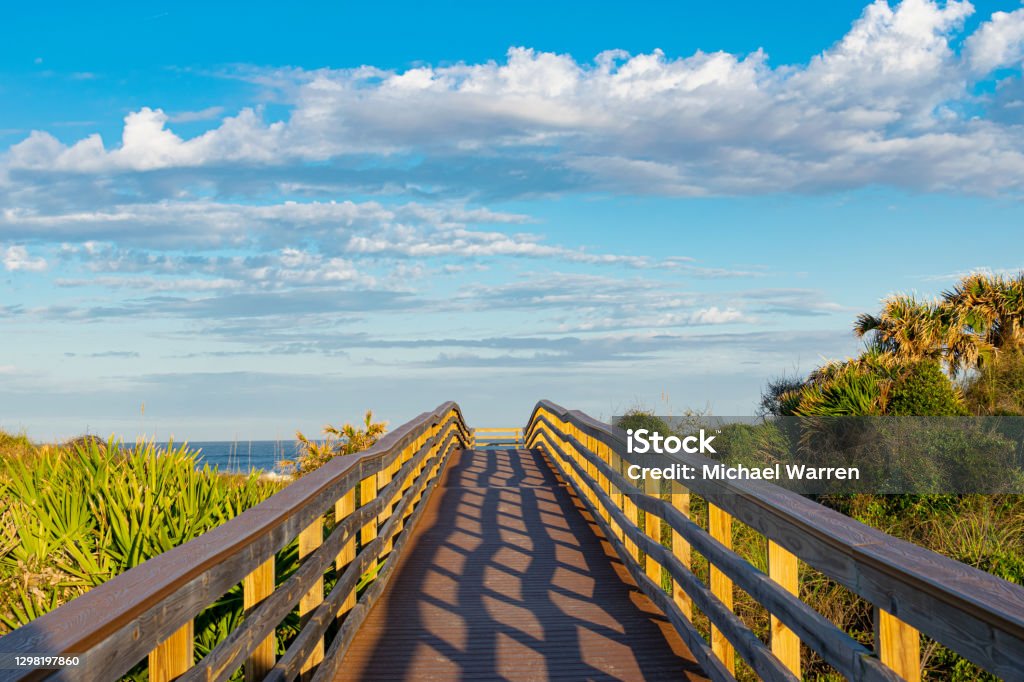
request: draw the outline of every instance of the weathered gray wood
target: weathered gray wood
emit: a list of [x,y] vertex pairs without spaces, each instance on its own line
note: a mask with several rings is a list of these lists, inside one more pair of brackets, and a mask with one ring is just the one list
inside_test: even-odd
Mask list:
[[[684,567],[666,548],[642,531],[621,512],[596,482],[575,459],[564,452],[561,447],[542,436],[554,453],[579,476],[600,503],[620,525],[622,529],[640,548],[668,570],[672,576],[692,598],[695,604],[724,635],[761,679],[797,682],[797,678],[778,660],[766,645],[691,572],[688,567]],[[596,513],[596,508],[581,487],[578,491],[578,497]],[[655,591],[659,593],[666,604],[674,604],[661,589],[659,585]],[[629,563],[641,569],[631,557]],[[569,477],[574,488],[578,487],[576,481]]]
[[[804,560],[807,564],[991,672],[1007,680],[1024,680],[1024,588],[979,570],[878,531],[790,491],[764,482],[688,480],[688,488]],[[624,431],[598,422],[580,412],[566,410],[548,401],[540,401],[534,409],[530,427],[541,407],[571,422],[584,433],[593,436],[621,454],[626,452]],[[679,460],[698,467],[714,461],[695,455],[680,455]]]

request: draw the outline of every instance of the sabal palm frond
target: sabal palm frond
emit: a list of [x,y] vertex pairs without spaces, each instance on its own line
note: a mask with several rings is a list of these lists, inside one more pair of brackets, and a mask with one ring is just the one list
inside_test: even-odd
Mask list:
[[962,279],[952,290],[943,293],[946,304],[957,310],[966,324],[976,333],[985,336],[987,342],[995,349],[1024,349],[1024,272],[1014,277],[1007,277],[985,273],[974,273]]
[[870,335],[870,341],[878,348],[904,359],[912,360],[931,359],[940,353],[943,328],[940,311],[937,303],[917,300],[914,296],[898,295],[885,299],[880,315],[860,315],[854,325],[854,332],[859,336]]
[[887,355],[897,362],[915,362],[933,360],[945,363],[950,373],[954,374],[982,363],[991,355],[994,345],[989,337],[992,316],[991,307],[985,308],[976,303],[965,303],[972,295],[990,297],[991,284],[982,275],[965,280],[952,292],[945,292],[943,300],[923,301],[911,295],[895,295],[885,300],[880,315],[859,315],[854,326],[855,335],[867,337],[868,350],[879,362]]
[[370,447],[386,432],[387,422],[374,422],[372,410],[368,410],[364,416],[363,425],[358,427],[350,423],[346,423],[339,428],[328,424],[322,429],[327,438],[323,443],[311,441],[300,432],[295,433],[300,445],[300,455],[297,462],[292,463],[296,474],[300,476],[314,470],[336,456],[360,452]]
[[878,330],[883,325],[881,317],[865,313],[858,315],[854,324],[854,332],[857,337],[862,337],[871,332]]

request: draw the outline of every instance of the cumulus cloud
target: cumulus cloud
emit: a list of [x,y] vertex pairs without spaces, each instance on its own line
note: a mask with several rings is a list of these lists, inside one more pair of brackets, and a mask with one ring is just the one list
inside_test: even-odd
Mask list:
[[258,163],[281,161],[280,136],[284,129],[284,123],[264,124],[254,109],[243,109],[237,116],[225,118],[219,127],[189,140],[183,139],[166,127],[168,116],[163,110],[144,107],[125,116],[121,145],[108,151],[100,135],[94,134],[70,146],[64,145],[49,133],[34,130],[26,140],[10,147],[7,162],[12,169],[87,172],[122,170],[144,171],[170,167],[185,167],[246,161]]
[[[418,67],[397,71],[368,67],[318,70],[246,68],[232,75],[279,88],[290,111],[283,120],[267,121],[265,111],[248,107],[203,134],[184,140],[169,127],[170,117],[160,109],[143,108],[126,116],[120,145],[109,148],[97,134],[69,145],[40,130],[9,149],[4,162],[9,171],[116,173],[192,168],[202,177],[231,165],[290,169],[295,186],[306,186],[311,161],[352,182],[365,173],[396,191],[436,192],[448,188],[465,195],[500,192],[586,191],[691,195],[827,190],[881,184],[917,189],[987,193],[1018,192],[1024,185],[1024,144],[1014,128],[977,115],[975,87],[998,68],[1019,66],[1024,49],[1024,10],[997,13],[966,37],[962,26],[974,8],[966,1],[905,0],[894,6],[875,0],[839,41],[804,64],[774,65],[763,51],[742,55],[719,52],[670,57],[661,51],[634,55],[617,50],[601,53],[592,61],[520,47],[510,49],[504,62]],[[509,184],[509,178],[544,168],[544,186]],[[416,176],[415,167],[433,164],[429,179]],[[962,54],[953,48],[963,39]]]
[[33,257],[29,255],[28,250],[23,246],[16,245],[8,247],[4,253],[2,262],[6,271],[17,271],[40,272],[47,268],[47,263],[45,259],[41,257]]
[[1019,66],[1024,57],[1024,9],[1011,12],[995,12],[989,21],[985,22],[965,40],[964,51],[968,64],[976,74],[984,74],[998,68]]

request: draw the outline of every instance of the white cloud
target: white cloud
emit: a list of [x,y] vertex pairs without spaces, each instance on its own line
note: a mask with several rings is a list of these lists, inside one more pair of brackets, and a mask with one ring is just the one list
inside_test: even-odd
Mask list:
[[[1024,142],[1015,128],[976,116],[974,86],[995,68],[1019,64],[1024,48],[1024,10],[995,14],[971,34],[963,36],[964,21],[974,9],[967,1],[905,0],[895,6],[875,0],[840,40],[805,64],[772,66],[762,50],[744,56],[715,51],[671,59],[659,50],[635,56],[613,49],[586,63],[569,56],[513,47],[504,61],[391,71],[370,67],[319,71],[241,69],[232,75],[280,90],[291,111],[285,120],[268,122],[260,109],[246,109],[205,133],[185,140],[168,127],[169,118],[162,110],[145,108],[126,116],[121,145],[110,149],[95,135],[68,146],[39,130],[10,149],[1,167],[87,173],[189,168],[204,182],[226,182],[214,172],[236,163],[274,172],[281,187],[312,189],[310,162],[339,165],[335,178],[365,177],[379,191],[481,193],[592,191],[688,195],[830,190],[881,184],[918,190],[998,193],[1024,190]],[[351,167],[345,159],[363,159],[376,156],[377,164]],[[418,165],[431,168],[422,178],[414,172]],[[952,46],[966,37],[961,57]],[[212,108],[194,115],[215,115]]]
[[[0,209],[0,232],[23,238],[62,242],[59,253],[86,259],[93,270],[162,272],[171,267],[196,268],[197,258],[181,259],[145,252],[138,249],[212,251],[229,248],[250,250],[260,253],[283,248],[285,265],[292,267],[288,260],[314,256],[294,246],[302,242],[320,253],[354,258],[469,259],[509,257],[559,260],[571,263],[679,271],[701,277],[758,277],[762,272],[702,267],[683,254],[660,257],[595,252],[583,248],[544,243],[544,235],[534,232],[505,232],[481,228],[485,225],[519,225],[532,222],[528,215],[439,204],[430,206],[414,203],[387,205],[376,202],[285,202],[262,205],[199,201],[182,201],[115,205],[101,209],[54,214],[18,208]],[[336,262],[330,279],[348,279],[347,268]],[[210,263],[219,268],[231,267],[231,261],[217,257]],[[115,243],[135,250],[104,248],[97,242]]]
[[971,35],[965,40],[964,51],[969,65],[975,73],[987,73],[998,68],[1019,66],[1024,57],[1024,8],[1011,12],[994,12],[989,22],[985,22]]
[[398,255],[417,258],[432,257],[448,257],[483,258],[505,256],[536,258],[555,258],[571,262],[594,264],[622,264],[634,267],[674,267],[674,262],[660,263],[647,257],[610,254],[594,254],[575,249],[538,243],[538,235],[523,234],[509,235],[504,233],[470,230],[462,228],[438,229],[428,231],[414,230],[402,224],[391,229],[379,229],[368,235],[356,235],[350,238],[346,245],[346,252],[356,254]]
[[47,263],[45,259],[41,257],[31,257],[24,246],[15,245],[7,248],[4,253],[3,260],[4,268],[8,271],[17,271],[40,272],[47,268]]
[[251,162],[259,163],[280,161],[286,157],[280,144],[280,136],[284,129],[284,123],[264,124],[254,109],[243,109],[237,116],[225,118],[219,127],[186,141],[166,127],[169,118],[162,110],[145,107],[125,116],[121,145],[109,151],[97,133],[69,146],[64,145],[47,132],[34,131],[26,140],[11,147],[8,154],[8,164],[15,169],[50,170],[88,173],[121,170],[143,171],[173,167],[191,167],[214,163]]
[[[301,240],[319,241],[336,248],[357,232],[373,232],[391,227],[411,235],[426,229],[463,232],[470,238],[474,233],[468,226],[476,224],[519,224],[529,222],[529,216],[454,205],[426,206],[414,203],[387,205],[376,202],[308,202],[286,201],[264,205],[205,201],[166,201],[151,203],[114,204],[96,209],[55,213],[27,207],[0,208],[0,230],[5,234],[67,242],[82,241],[86,244],[98,241],[136,242],[163,248],[243,246],[262,241],[271,243]],[[519,241],[532,241],[538,237],[521,236]],[[497,239],[481,232],[482,239]]]
[[712,307],[696,311],[690,315],[690,322],[693,324],[704,324],[709,325],[724,324],[745,321],[749,321],[743,313],[733,308],[721,309],[712,305]]

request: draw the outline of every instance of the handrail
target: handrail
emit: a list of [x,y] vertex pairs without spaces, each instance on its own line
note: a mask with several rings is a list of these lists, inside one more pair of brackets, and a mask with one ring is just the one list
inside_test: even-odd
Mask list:
[[[787,678],[765,656],[766,652],[799,676],[799,645],[802,641],[842,674],[852,679],[916,679],[919,675],[918,630],[1006,680],[1024,680],[1024,588],[869,527],[788,490],[770,485],[732,481],[688,480],[688,490],[674,483],[672,502],[661,499],[657,487],[641,490],[623,475],[626,449],[625,433],[577,411],[569,411],[545,399],[536,405],[526,429],[527,446],[545,448],[602,527],[643,589],[662,607],[712,679],[732,679],[733,647],[763,678]],[[877,648],[873,653],[831,624],[797,598],[796,562],[798,558],[876,606]],[[730,618],[733,582],[759,601],[773,616],[771,652],[767,652]],[[769,542],[769,575],[763,573],[730,549],[730,523],[733,516],[766,537]],[[708,500],[711,527],[708,532],[687,518],[690,491]],[[689,571],[689,546],[708,558],[712,571],[711,591]],[[713,625],[711,648],[697,632],[688,618],[689,601],[701,608]],[[669,600],[653,578],[665,567],[676,585],[675,600]],[[661,545],[661,523],[667,524],[686,552],[670,551]],[[714,461],[692,454],[685,463],[699,467]],[[637,523],[637,510],[647,513],[643,530]],[[640,567],[639,549],[647,554],[646,566]]]
[[[0,638],[0,651],[6,654],[77,654],[82,664],[57,671],[38,669],[0,670],[0,680],[58,679],[65,680],[116,680],[148,655],[152,682],[167,679],[226,679],[244,663],[247,679],[293,679],[301,672],[305,677],[323,657],[323,634],[337,616],[346,616],[334,643],[357,627],[369,604],[384,586],[407,534],[398,532],[414,523],[452,450],[469,444],[472,438],[457,404],[448,401],[432,411],[423,413],[382,437],[374,446],[358,454],[336,457],[258,505],[193,540],[149,560]],[[243,583],[248,610],[242,624],[193,668],[192,619],[238,583]],[[303,628],[281,661],[273,662],[273,631],[298,602]],[[301,566],[287,581],[274,586],[273,557],[298,537]],[[323,575],[335,563],[340,577],[330,595],[323,599]],[[356,603],[355,585],[370,571],[381,584],[366,590]],[[336,527],[324,540],[323,517],[333,509]],[[356,487],[362,497],[356,507]]]

